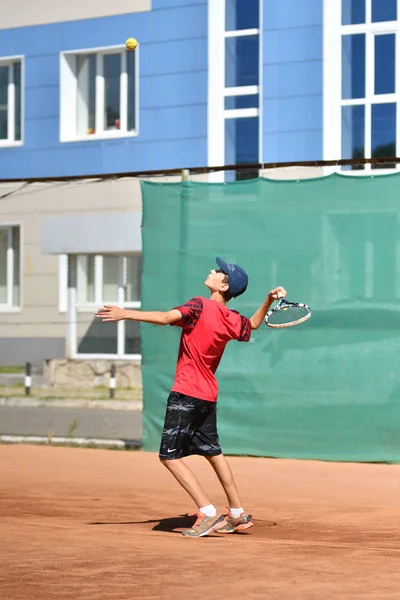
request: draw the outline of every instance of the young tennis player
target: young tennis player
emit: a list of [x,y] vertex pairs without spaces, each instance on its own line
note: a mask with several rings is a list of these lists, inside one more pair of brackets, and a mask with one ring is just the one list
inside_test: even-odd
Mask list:
[[[222,453],[217,432],[216,409],[218,386],[215,374],[227,343],[231,340],[249,342],[251,331],[259,328],[273,301],[286,296],[285,288],[278,287],[269,292],[264,302],[250,319],[227,307],[229,300],[243,294],[248,284],[248,277],[245,271],[237,265],[228,263],[217,257],[218,270],[212,270],[204,282],[210,293],[210,298],[194,297],[185,304],[166,312],[127,310],[111,305],[104,306],[96,312],[96,316],[106,322],[126,319],[161,325],[181,326],[182,331],[174,382],[168,400],[159,456],[161,461],[191,497],[198,507],[197,520],[191,529],[183,531],[183,536],[200,537],[215,531],[230,533],[243,530],[253,526],[250,515],[244,511],[230,466]],[[229,507],[227,515],[220,514],[212,504],[195,476],[182,459],[193,454],[204,456],[212,466],[225,492]]]

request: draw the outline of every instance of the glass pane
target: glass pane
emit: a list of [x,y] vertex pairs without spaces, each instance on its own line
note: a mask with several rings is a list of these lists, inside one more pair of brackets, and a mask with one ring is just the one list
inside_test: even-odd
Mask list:
[[127,302],[140,301],[141,297],[141,256],[130,256],[126,258],[126,284],[125,301]]
[[231,31],[248,29],[259,28],[259,4],[260,0],[226,0],[226,31]]
[[77,259],[77,288],[78,304],[95,303],[95,256],[91,255],[80,255]]
[[0,304],[7,304],[7,259],[8,237],[8,229],[0,229]]
[[357,34],[355,35],[347,35],[342,37],[342,98],[346,99],[365,98],[365,34]]
[[342,0],[342,24],[345,25],[358,24],[365,23],[366,17],[366,9],[365,0]]
[[[378,104],[372,105],[372,129],[371,152],[372,158],[381,157],[396,157],[396,103],[390,103],[388,104]],[[376,165],[372,168],[387,168],[388,165]]]
[[225,109],[227,110],[231,109],[252,108],[259,108],[259,94],[254,95],[238,96],[231,96],[225,97]]
[[12,247],[14,251],[14,255],[13,257],[14,261],[13,266],[13,306],[20,306],[20,231],[19,227],[13,227],[12,232]]
[[104,121],[106,130],[115,130],[120,129],[120,87],[121,65],[121,54],[108,54],[104,56],[104,72],[105,94],[105,119]]
[[[346,106],[342,108],[342,159],[350,159],[365,158],[365,106]],[[359,167],[345,167],[344,170],[351,170],[364,169],[364,166],[360,165]]]
[[88,55],[77,55],[77,84],[78,88],[77,93],[77,133],[83,135],[92,134],[96,132],[95,115],[96,93],[96,55],[92,54]]
[[225,59],[225,87],[231,87],[253,85],[258,85],[259,81],[259,35],[253,35],[251,36],[244,36],[240,37],[226,38],[225,43],[226,54]]
[[118,302],[118,291],[119,269],[119,256],[103,256],[103,295],[102,302]]
[[8,92],[9,74],[9,70],[8,66],[0,67],[0,140],[8,139]]
[[140,325],[138,322],[130,321],[125,321],[125,354],[141,354],[140,335]]
[[83,354],[117,354],[118,349],[117,344],[117,327],[118,323],[105,323],[95,318],[90,322],[81,322],[85,315],[80,315],[80,318],[78,322],[78,331],[77,335],[78,347],[78,353]]
[[375,36],[375,94],[395,93],[395,34],[390,34],[388,35],[379,35]]
[[372,0],[372,22],[394,21],[397,20],[397,0]]
[[128,84],[128,131],[133,131],[136,127],[136,56],[135,52],[128,52],[127,55]]
[[16,140],[21,140],[21,62],[16,62],[13,66],[13,76],[15,88],[15,125],[14,123],[15,131],[14,135]]
[[249,118],[227,119],[225,121],[225,164],[229,165],[238,164],[253,164],[259,162],[259,121],[258,117],[253,117]]

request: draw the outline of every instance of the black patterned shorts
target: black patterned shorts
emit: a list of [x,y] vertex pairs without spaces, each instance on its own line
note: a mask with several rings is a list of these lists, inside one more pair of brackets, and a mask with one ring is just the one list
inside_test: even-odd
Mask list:
[[165,419],[159,455],[161,459],[176,459],[195,454],[205,456],[215,456],[222,453],[219,443],[216,421],[216,403],[198,399],[176,392],[171,392],[168,399]]

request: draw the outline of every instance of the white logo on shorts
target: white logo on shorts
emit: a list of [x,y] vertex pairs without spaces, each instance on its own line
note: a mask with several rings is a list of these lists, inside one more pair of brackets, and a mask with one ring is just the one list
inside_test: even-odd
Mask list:
[[173,449],[168,449],[167,452],[170,453],[175,451],[176,449],[177,448]]

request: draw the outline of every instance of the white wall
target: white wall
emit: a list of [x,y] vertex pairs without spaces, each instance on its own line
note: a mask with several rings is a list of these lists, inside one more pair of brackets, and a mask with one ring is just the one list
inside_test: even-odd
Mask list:
[[36,2],[32,0],[0,0],[0,29],[4,29],[44,24],[93,18],[152,10],[152,0],[120,0],[116,2],[112,0],[97,0],[93,1],[69,0],[65,2],[61,0],[40,0]]

